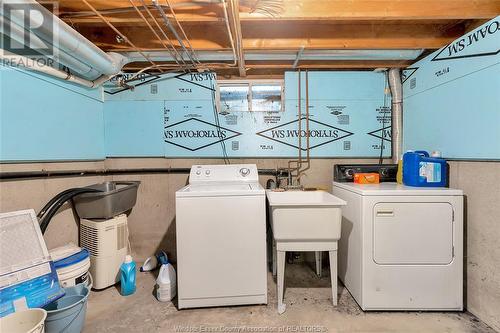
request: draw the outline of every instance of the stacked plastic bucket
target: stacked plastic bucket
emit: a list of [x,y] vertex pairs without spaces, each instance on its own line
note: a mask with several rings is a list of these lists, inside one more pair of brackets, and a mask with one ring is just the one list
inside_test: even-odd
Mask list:
[[91,286],[84,283],[75,286],[64,288],[66,293],[63,297],[51,303],[43,308],[35,308],[13,313],[5,317],[0,319],[0,331],[8,333],[78,333],[82,331],[84,325],[87,305],[87,299],[89,295]]
[[60,285],[64,288],[65,295],[57,300],[41,308],[34,308],[16,312],[0,319],[0,332],[19,333],[77,333],[82,332],[85,320],[87,305],[87,301],[92,285],[90,276],[88,272],[90,264],[88,251],[72,244],[67,245],[50,251],[51,257],[57,272]]
[[89,278],[88,270],[90,266],[89,255],[88,251],[73,244],[69,244],[65,246],[51,250],[50,254],[57,272],[60,284],[64,289],[65,295],[56,301],[49,304],[44,307],[47,312],[47,317],[45,321],[46,328],[46,333],[78,333],[82,331],[84,325],[88,298],[92,284]]

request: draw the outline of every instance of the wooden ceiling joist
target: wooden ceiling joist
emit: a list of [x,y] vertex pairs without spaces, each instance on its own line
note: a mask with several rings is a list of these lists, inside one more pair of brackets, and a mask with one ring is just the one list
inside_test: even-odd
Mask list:
[[[242,22],[262,19],[275,20],[347,20],[351,21],[366,20],[458,20],[487,19],[498,15],[500,7],[500,0],[444,0],[440,1],[430,0],[348,0],[283,0],[283,13],[275,17],[267,17],[262,14],[242,12],[240,16]],[[176,8],[175,3],[186,3],[186,0],[171,1],[181,22],[217,22],[221,20],[221,8],[216,4],[200,4],[186,5]],[[73,14],[88,10],[79,1],[71,0],[59,0],[59,10],[63,17],[69,17]],[[119,0],[93,0],[92,2],[98,10],[122,8],[130,7],[128,2]],[[87,17],[72,18],[74,23],[98,23],[98,19]],[[133,9],[129,12],[133,14]]]
[[[239,39],[238,59],[236,69],[223,69],[223,73],[235,73],[244,76],[246,70],[250,76],[259,73],[273,73],[294,68],[292,63],[278,63],[265,59],[257,63],[245,62],[243,52],[269,52],[280,50],[296,52],[302,48],[309,50],[355,49],[376,50],[425,49],[426,54],[445,45],[486,21],[500,14],[500,0],[294,0],[282,0],[281,8],[270,16],[246,6],[252,1],[225,0],[229,4],[233,1],[240,2],[239,19],[239,34],[235,29],[234,22],[230,23],[233,37]],[[194,50],[219,51],[231,51],[222,3],[217,2],[178,0],[168,0],[175,10],[176,16]],[[147,25],[154,25],[154,19],[146,14],[147,24],[134,7],[133,3],[144,11],[143,3],[159,18],[159,9],[154,8],[152,0],[87,0],[112,24],[122,32],[139,48],[146,51],[166,50],[163,44]],[[127,44],[121,43],[114,32],[81,1],[73,0],[59,0],[59,16],[104,51],[133,51]],[[300,61],[298,68],[317,69],[371,69],[379,67],[404,67],[410,65],[412,61],[383,60],[379,61],[366,60],[362,61],[340,60],[334,61],[320,60],[309,62]],[[146,63],[135,63],[126,67],[131,71],[144,67]],[[173,40],[175,49],[181,49],[181,44],[166,31],[167,36]],[[167,1],[159,0],[168,15]]]
[[[295,25],[291,24],[256,25],[247,23],[242,25],[243,45],[244,50],[265,49],[291,49],[298,50],[303,46],[310,49],[436,49],[441,47],[465,32],[463,25],[459,24],[442,32],[441,26],[436,24],[423,24],[419,25],[394,23],[388,24],[375,23],[358,25],[338,24],[334,23],[317,25],[309,22],[304,22]],[[217,50],[230,48],[226,30],[223,25],[210,28],[211,33],[207,35],[207,28],[199,24],[199,26],[185,26],[186,33],[195,49]],[[78,30],[99,46],[119,50],[125,45],[117,43],[114,33],[107,28],[96,28],[85,26]],[[126,34],[130,39],[141,47],[147,49],[162,48],[159,42],[147,27],[124,26],[119,30]]]

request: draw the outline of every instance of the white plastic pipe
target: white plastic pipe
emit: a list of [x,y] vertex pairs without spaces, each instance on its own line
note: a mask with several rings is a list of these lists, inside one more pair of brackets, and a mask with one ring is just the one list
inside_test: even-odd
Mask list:
[[30,59],[26,57],[9,53],[4,50],[0,55],[0,59],[2,59],[2,63],[8,66],[11,64],[11,67],[18,67],[20,66],[27,69],[49,75],[66,81],[75,83],[79,85],[84,86],[88,88],[95,88],[101,85],[112,77],[112,75],[102,75],[95,80],[88,80],[81,78],[47,65],[44,61]]

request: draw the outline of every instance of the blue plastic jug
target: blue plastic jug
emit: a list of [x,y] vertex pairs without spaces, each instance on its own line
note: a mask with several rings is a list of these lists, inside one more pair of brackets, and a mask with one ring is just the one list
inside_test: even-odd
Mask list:
[[447,165],[445,160],[441,158],[430,157],[426,151],[416,151],[414,152],[408,152],[403,155],[403,183],[408,186],[427,187],[445,187],[447,184]]
[[131,256],[127,255],[125,259],[120,268],[120,272],[121,274],[120,278],[121,286],[121,293],[124,297],[133,294],[136,290],[136,265]]

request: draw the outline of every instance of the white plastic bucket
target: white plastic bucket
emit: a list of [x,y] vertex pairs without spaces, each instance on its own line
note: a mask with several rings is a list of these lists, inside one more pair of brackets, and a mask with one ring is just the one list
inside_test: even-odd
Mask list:
[[47,312],[43,309],[39,308],[34,308],[13,313],[6,316],[0,319],[0,332],[17,333],[44,333],[44,323],[47,316]]
[[83,282],[86,282],[88,278],[88,271],[90,267],[90,262],[89,258],[82,261],[66,267],[57,269],[57,273],[59,281],[63,288],[71,287]]
[[71,287],[87,281],[88,275],[88,271],[90,267],[90,259],[88,250],[80,248],[72,243],[67,244],[67,245],[53,249],[49,252],[54,262],[60,284],[64,288]]

